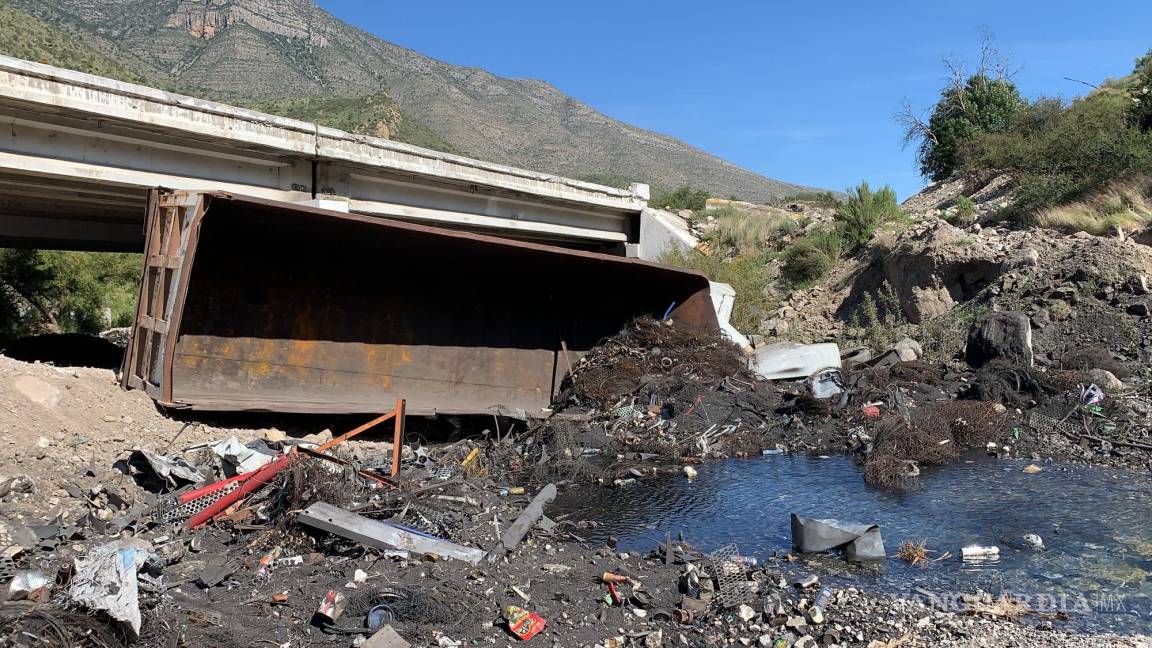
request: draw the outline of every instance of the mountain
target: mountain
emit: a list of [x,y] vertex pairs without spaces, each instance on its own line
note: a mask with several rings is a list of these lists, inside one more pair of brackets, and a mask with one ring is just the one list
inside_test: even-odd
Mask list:
[[[704,187],[714,194],[762,202],[808,189],[761,176],[672,138],[613,120],[540,80],[500,78],[481,69],[450,65],[380,39],[340,21],[310,0],[0,0],[32,15],[39,21],[160,87],[331,124],[332,110],[343,124],[352,123],[368,134],[385,134],[396,139],[488,160],[578,178],[646,182],[662,190],[688,185]],[[359,109],[389,118],[376,120]]]

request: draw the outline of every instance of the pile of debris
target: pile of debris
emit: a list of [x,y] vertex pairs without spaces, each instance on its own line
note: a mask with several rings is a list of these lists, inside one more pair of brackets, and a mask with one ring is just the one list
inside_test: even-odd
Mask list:
[[[406,565],[422,570],[428,561],[455,561],[470,566],[502,559],[539,523],[543,533],[556,534],[560,525],[543,517],[544,505],[557,495],[555,486],[545,487],[527,506],[519,506],[524,487],[497,484],[504,455],[495,440],[465,441],[435,448],[370,442],[350,451],[347,441],[396,415],[384,415],[336,438],[266,438],[242,444],[235,437],[166,454],[137,447],[108,474],[96,467],[73,488],[90,509],[78,518],[56,517],[27,524],[12,520],[0,522],[5,600],[0,642],[31,633],[44,645],[175,645],[248,645],[272,635],[279,646],[325,642],[337,635],[373,637],[433,624],[442,629],[458,620],[463,603],[445,585],[409,584],[383,577]],[[33,488],[18,480],[6,480],[6,496],[34,497]],[[91,613],[81,625],[69,622],[74,609]]]

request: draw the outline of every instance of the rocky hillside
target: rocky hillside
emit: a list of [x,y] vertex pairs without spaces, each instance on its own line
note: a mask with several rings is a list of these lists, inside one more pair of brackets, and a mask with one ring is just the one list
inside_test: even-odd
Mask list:
[[385,94],[396,102],[402,115],[412,116],[454,149],[488,160],[576,177],[615,176],[667,189],[685,185],[702,186],[713,193],[762,202],[804,189],[767,178],[714,157],[681,141],[615,121],[540,80],[500,78],[480,69],[453,66],[386,42],[340,21],[308,0],[2,0],[84,40],[86,44],[134,69],[144,69],[150,81],[190,93],[240,103],[290,98],[333,97],[351,98]]
[[[787,339],[852,341],[881,350],[906,334],[920,340],[928,356],[948,360],[963,351],[969,324],[980,314],[995,311],[1024,312],[1031,324],[1036,364],[1057,369],[1106,369],[1120,376],[1145,372],[1152,354],[1152,250],[1149,231],[1126,232],[1119,228],[1101,237],[1083,231],[1070,234],[1042,227],[1006,227],[996,216],[1009,203],[1004,176],[981,183],[963,179],[932,185],[903,204],[909,219],[897,227],[879,231],[862,252],[844,259],[817,285],[785,295],[761,327],[767,334]],[[971,199],[975,211],[968,220],[958,218],[955,205],[959,195]]]

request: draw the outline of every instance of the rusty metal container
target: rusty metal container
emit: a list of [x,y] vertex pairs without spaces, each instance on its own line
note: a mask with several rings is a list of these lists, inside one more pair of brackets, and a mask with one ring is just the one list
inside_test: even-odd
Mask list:
[[218,193],[154,192],[150,197],[145,264],[137,315],[123,374],[123,387],[143,390],[166,407],[224,411],[248,410],[309,413],[367,413],[388,410],[398,397],[406,398],[411,413],[491,413],[496,405],[536,412],[549,405],[567,368],[564,347],[572,361],[638,315],[662,316],[669,308],[676,325],[717,330],[707,279],[698,274],[642,261]]

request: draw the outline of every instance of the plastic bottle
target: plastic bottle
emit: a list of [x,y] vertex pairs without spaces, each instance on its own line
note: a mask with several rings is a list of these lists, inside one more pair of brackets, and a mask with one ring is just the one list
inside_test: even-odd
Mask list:
[[999,548],[995,546],[974,546],[964,547],[960,549],[961,558],[982,558],[998,556],[1000,552]]

